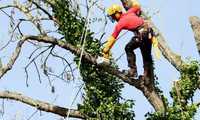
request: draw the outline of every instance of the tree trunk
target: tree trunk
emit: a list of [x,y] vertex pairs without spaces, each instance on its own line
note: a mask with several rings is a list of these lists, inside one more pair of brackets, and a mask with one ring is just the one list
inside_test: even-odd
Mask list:
[[144,96],[145,96],[152,106],[154,107],[155,111],[159,111],[164,110],[164,106],[163,101],[156,91],[155,88],[147,87],[145,87],[143,91]]

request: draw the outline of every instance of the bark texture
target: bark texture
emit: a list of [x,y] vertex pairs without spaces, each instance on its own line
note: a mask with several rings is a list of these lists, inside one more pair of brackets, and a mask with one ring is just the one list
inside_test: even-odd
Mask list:
[[[69,110],[69,109],[62,107],[58,106],[45,102],[39,100],[35,100],[29,97],[28,97],[16,92],[5,91],[1,91],[3,92],[0,92],[0,98],[5,99],[9,99],[21,102],[36,108],[39,110],[40,110],[53,113],[61,116],[66,117]],[[77,110],[70,109],[69,117],[75,118],[79,118],[84,119],[85,117]]]

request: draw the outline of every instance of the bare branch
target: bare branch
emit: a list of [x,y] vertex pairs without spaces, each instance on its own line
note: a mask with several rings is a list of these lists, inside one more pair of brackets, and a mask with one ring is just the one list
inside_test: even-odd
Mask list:
[[175,53],[171,50],[162,34],[159,30],[154,24],[151,20],[148,20],[149,23],[152,28],[154,28],[154,30],[156,30],[158,34],[158,40],[159,38],[158,43],[159,43],[158,46],[161,51],[163,56],[164,56],[179,72],[183,63],[184,63],[182,59],[181,60],[181,56]]
[[53,16],[46,10],[43,8],[37,3],[32,0],[29,0],[29,2],[32,2],[36,7],[42,11],[48,16],[51,21],[52,19],[55,23],[59,24],[58,20]]
[[8,5],[0,7],[0,10],[8,8],[17,7],[16,5]]
[[189,18],[191,26],[194,32],[194,35],[197,47],[199,54],[200,56],[200,18],[199,18],[195,16],[192,16]]
[[35,110],[30,116],[30,118],[29,116],[27,120],[30,120],[38,111],[39,110]]
[[40,33],[41,34],[45,34],[45,30],[42,29],[42,26],[40,22],[41,22],[39,18],[37,17],[39,16],[34,16],[33,14],[35,13],[32,13],[31,6],[29,5],[19,4],[21,3],[18,2],[14,3],[14,5],[8,5],[0,7],[0,10],[7,8],[15,8],[17,9],[25,15],[27,19],[20,19],[24,21],[28,21],[30,22],[35,26]]
[[[11,35],[10,39],[4,46],[0,48],[0,52],[1,51],[7,47],[10,43],[11,42],[12,42],[15,32],[16,29],[20,30],[18,29],[21,22],[22,22],[21,19],[13,29],[11,33]],[[13,22],[13,24],[14,24],[14,23]]]
[[25,40],[26,39],[23,39],[19,41],[16,48],[11,57],[8,63],[6,63],[8,64],[2,67],[4,68],[0,68],[0,77],[1,79],[3,75],[7,73],[7,71],[11,70],[20,53],[21,51],[22,46]]
[[37,64],[34,60],[33,64],[34,63],[38,76],[39,82],[42,83],[40,74],[39,70],[37,66]]
[[[0,92],[0,98],[4,99],[8,99],[18,101],[26,104],[36,108],[39,110],[45,111],[46,112],[50,112],[61,116],[66,117],[69,110],[68,108],[66,108],[58,106],[45,102],[38,100],[33,99],[29,97],[28,97],[16,92],[5,91],[1,91],[3,92]],[[84,119],[85,117],[77,110],[71,109],[70,108],[70,112],[69,117],[75,118],[79,118]]]
[[[67,64],[64,68],[63,72],[61,74],[62,77],[66,72],[65,70],[68,66],[70,69],[70,71],[72,75],[72,79],[75,80],[75,77],[73,73],[73,70],[70,63],[63,57],[60,56],[52,52],[51,55],[60,59],[66,63]],[[62,80],[64,80],[63,78]]]
[[[26,80],[26,86],[28,87],[29,86],[28,83],[28,76],[29,78],[28,70],[29,66],[33,63],[34,63],[37,58],[50,49],[52,46],[48,46],[45,50],[42,51],[37,55],[27,64],[25,68]],[[30,57],[29,58],[30,60],[31,58],[33,54],[33,52]],[[34,52],[36,51],[32,51]],[[26,38],[25,37],[25,39],[26,39]],[[36,50],[37,50],[37,49],[36,48]],[[38,72],[38,71],[37,70],[37,72]]]

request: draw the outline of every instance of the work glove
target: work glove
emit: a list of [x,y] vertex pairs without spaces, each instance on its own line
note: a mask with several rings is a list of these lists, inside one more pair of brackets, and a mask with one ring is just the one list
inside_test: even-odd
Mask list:
[[110,36],[105,44],[103,49],[102,52],[104,58],[109,59],[110,54],[110,50],[114,44],[116,40],[113,36]]
[[110,51],[107,53],[102,53],[103,57],[107,59],[111,58],[110,57]]

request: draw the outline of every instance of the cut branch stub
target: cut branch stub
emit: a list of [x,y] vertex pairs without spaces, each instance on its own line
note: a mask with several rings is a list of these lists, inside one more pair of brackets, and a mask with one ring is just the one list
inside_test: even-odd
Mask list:
[[192,16],[189,18],[191,26],[194,32],[194,34],[195,40],[199,55],[200,55],[200,18],[199,18],[195,16]]

